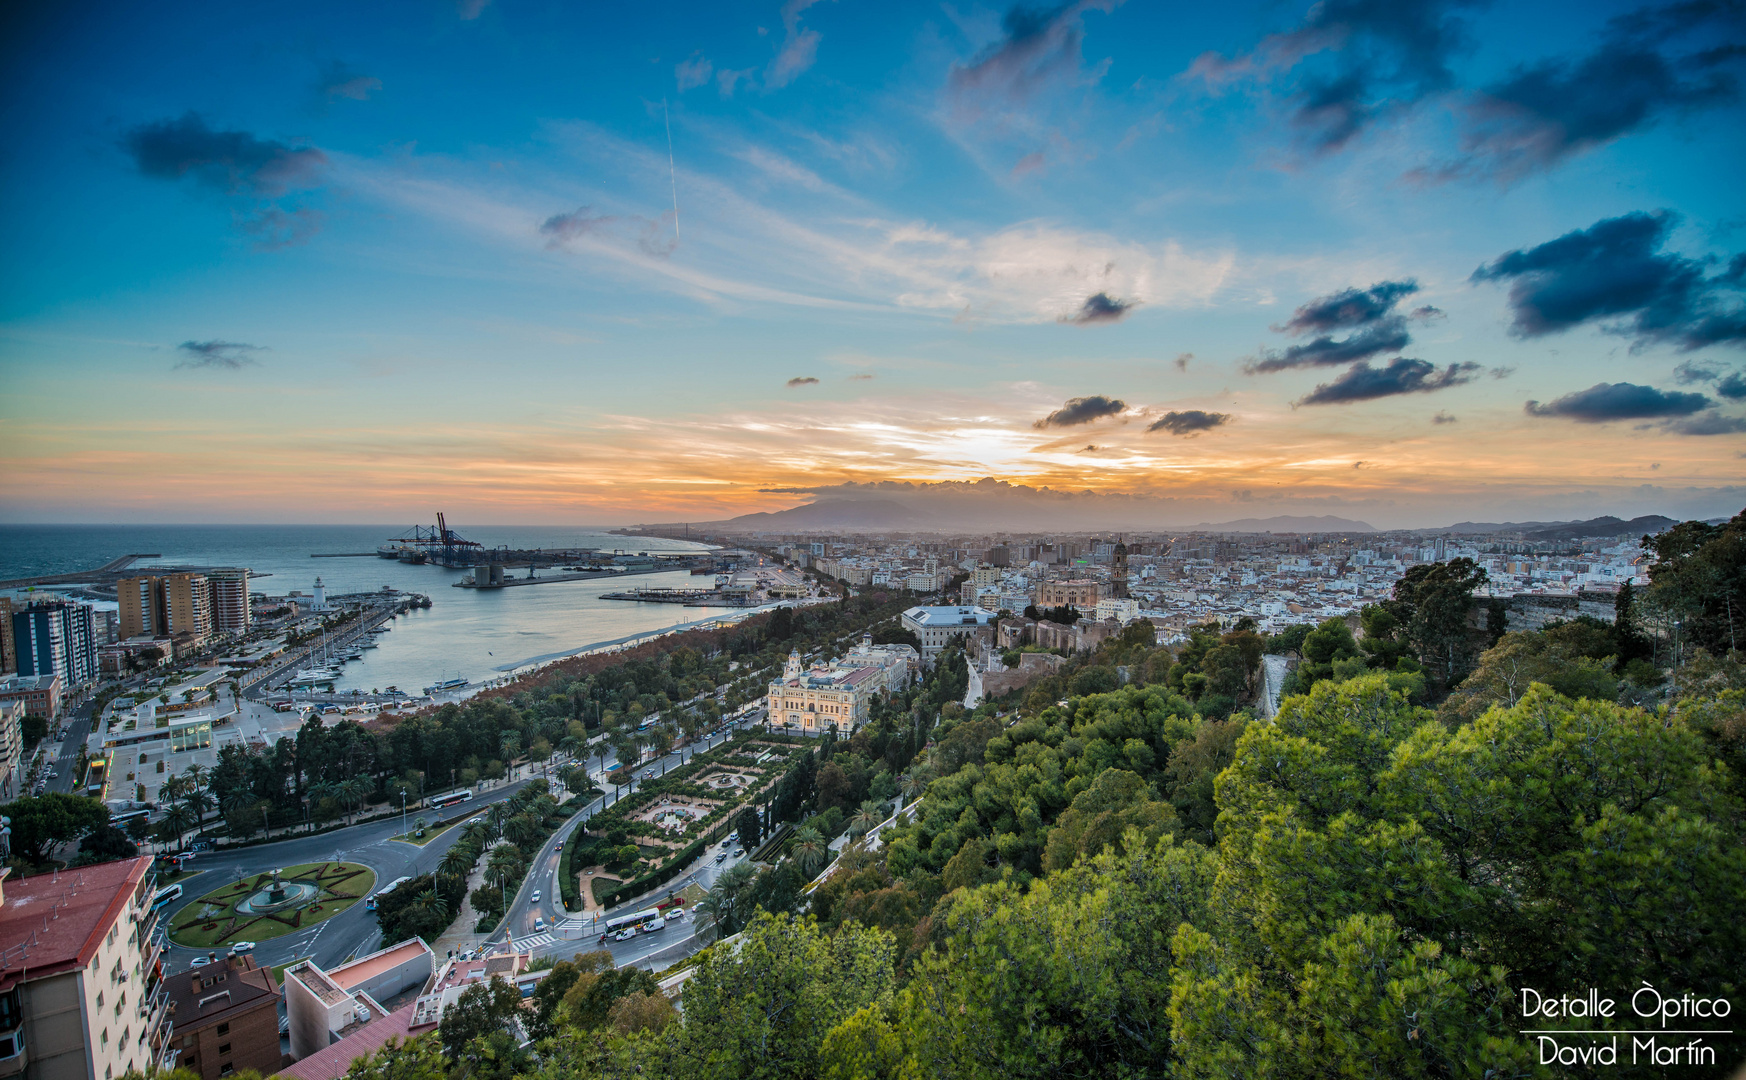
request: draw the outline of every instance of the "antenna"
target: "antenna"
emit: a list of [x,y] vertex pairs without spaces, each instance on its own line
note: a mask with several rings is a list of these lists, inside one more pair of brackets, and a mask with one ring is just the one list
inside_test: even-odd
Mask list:
[[676,176],[671,135],[670,118],[668,113],[667,100],[663,97],[663,113],[667,139],[669,147],[670,183],[672,188],[675,222],[675,240],[677,245],[680,238],[676,189]]

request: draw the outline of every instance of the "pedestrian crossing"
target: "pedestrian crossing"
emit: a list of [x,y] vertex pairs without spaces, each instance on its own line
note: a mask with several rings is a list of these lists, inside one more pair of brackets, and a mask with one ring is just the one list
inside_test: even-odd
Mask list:
[[552,933],[541,933],[523,938],[517,938],[512,941],[513,949],[517,952],[529,952],[553,943],[556,939]]

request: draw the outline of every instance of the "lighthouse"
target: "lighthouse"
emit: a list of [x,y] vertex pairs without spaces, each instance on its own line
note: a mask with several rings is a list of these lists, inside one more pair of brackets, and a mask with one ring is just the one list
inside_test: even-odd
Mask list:
[[318,575],[313,588],[313,598],[312,611],[321,612],[327,610],[325,599],[325,588],[322,580]]

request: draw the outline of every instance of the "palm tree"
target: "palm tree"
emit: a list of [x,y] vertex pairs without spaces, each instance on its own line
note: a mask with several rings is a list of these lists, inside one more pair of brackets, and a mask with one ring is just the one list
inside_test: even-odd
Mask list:
[[457,846],[464,844],[472,847],[476,850],[482,850],[490,837],[491,827],[486,821],[476,818],[462,828]]
[[503,835],[503,827],[505,822],[510,815],[508,806],[504,803],[499,803],[492,806],[485,815],[485,822],[491,834],[501,839]]
[[172,837],[181,850],[183,834],[196,824],[191,811],[183,803],[172,803],[159,823],[167,840]]
[[852,839],[858,840],[884,820],[884,806],[876,800],[867,800],[862,803],[857,812],[848,823],[848,831]]
[[444,874],[454,877],[463,877],[470,871],[477,860],[478,849],[462,841],[455,844],[446,852],[440,864],[441,870]]
[[809,878],[817,871],[827,857],[828,847],[820,833],[813,826],[805,826],[798,831],[791,853],[804,874]]
[[342,803],[350,808],[355,820],[355,815],[365,799],[374,789],[374,783],[359,774],[343,781],[337,787],[336,792]]
[[505,824],[505,834],[508,839],[519,847],[532,846],[538,842],[543,831],[540,820],[530,813],[523,812],[509,819]]
[[924,794],[928,784],[928,778],[921,770],[917,770],[908,777],[904,784],[902,793],[906,799],[913,801],[919,798]]
[[511,844],[502,844],[492,850],[487,863],[487,876],[496,881],[501,888],[506,888],[510,879],[519,879],[526,870],[526,861],[520,849]]

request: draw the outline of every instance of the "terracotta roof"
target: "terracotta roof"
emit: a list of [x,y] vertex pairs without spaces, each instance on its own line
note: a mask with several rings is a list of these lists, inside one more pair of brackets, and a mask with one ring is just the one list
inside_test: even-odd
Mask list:
[[24,980],[85,967],[94,955],[105,932],[118,921],[148,872],[152,859],[139,857],[6,882],[0,910],[0,992]]
[[334,1080],[345,1075],[353,1061],[373,1053],[393,1037],[407,1038],[415,1005],[410,1004],[362,1027],[350,1035],[308,1056],[274,1075],[301,1080]]

